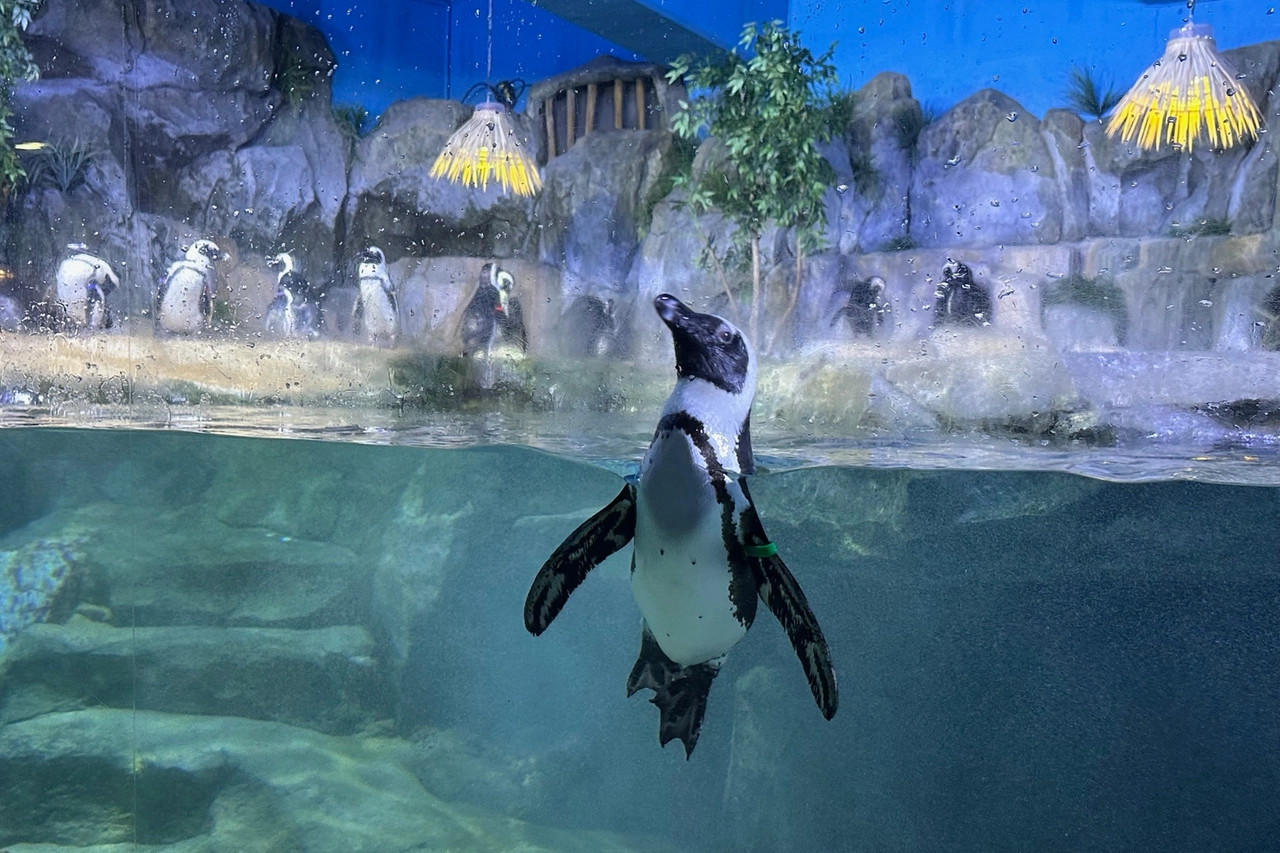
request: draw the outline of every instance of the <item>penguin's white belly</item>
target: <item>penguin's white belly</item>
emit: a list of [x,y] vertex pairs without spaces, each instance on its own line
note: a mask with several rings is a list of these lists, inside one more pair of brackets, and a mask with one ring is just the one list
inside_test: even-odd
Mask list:
[[362,303],[363,325],[365,333],[373,337],[389,337],[395,333],[395,322],[394,311],[380,280],[361,279],[360,284],[360,298]]
[[172,277],[161,304],[160,315],[160,324],[166,331],[181,333],[195,333],[203,328],[205,320],[200,310],[200,299],[204,286],[204,276],[193,270],[183,270]]
[[729,592],[732,575],[722,531],[722,512],[705,470],[693,463],[688,437],[677,431],[655,443],[645,460],[638,489],[635,541],[635,567],[632,576],[633,594],[649,629],[666,656],[683,667],[707,661],[727,653],[746,633],[746,627],[736,618]]
[[87,285],[92,279],[94,272],[92,265],[75,258],[69,258],[60,264],[56,277],[58,300],[63,303],[68,320],[77,326],[85,324],[88,307],[88,298]]

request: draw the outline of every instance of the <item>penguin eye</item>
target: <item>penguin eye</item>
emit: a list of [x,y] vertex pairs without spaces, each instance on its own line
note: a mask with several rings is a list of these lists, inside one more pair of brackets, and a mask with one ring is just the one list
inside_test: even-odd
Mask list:
[[722,328],[718,333],[717,337],[720,343],[726,345],[732,343],[735,337],[733,331],[727,328]]

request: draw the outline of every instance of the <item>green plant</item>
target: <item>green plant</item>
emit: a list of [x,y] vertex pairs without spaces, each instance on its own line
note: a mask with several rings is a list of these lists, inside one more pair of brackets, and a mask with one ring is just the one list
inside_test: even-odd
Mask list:
[[827,114],[828,134],[832,137],[839,137],[845,134],[855,115],[857,100],[856,92],[849,89],[832,90],[828,95],[828,102],[826,108]]
[[348,140],[353,142],[367,133],[370,115],[365,107],[359,104],[340,104],[332,106],[332,114],[335,122],[342,133]]
[[94,148],[78,139],[70,141],[62,140],[46,144],[31,155],[28,182],[31,187],[52,187],[64,193],[72,191],[85,182],[88,168],[95,156]]
[[1118,343],[1122,345],[1126,342],[1129,320],[1128,308],[1122,290],[1110,280],[1105,278],[1090,278],[1080,275],[1071,275],[1056,281],[1047,283],[1041,301],[1042,310],[1054,305],[1072,304],[1096,309],[1112,317]]
[[308,66],[300,52],[293,47],[286,47],[280,53],[274,70],[273,86],[284,95],[286,104],[291,107],[296,106],[316,91],[316,71]]
[[754,23],[744,28],[737,48],[755,53],[748,60],[736,50],[700,60],[685,55],[675,61],[667,76],[672,83],[684,79],[691,90],[706,93],[681,104],[681,110],[671,120],[674,133],[689,140],[708,132],[724,145],[727,155],[723,163],[683,182],[688,190],[687,203],[697,214],[718,209],[734,227],[729,238],[738,249],[751,248],[752,298],[749,332],[757,341],[761,300],[760,238],[770,222],[794,230],[796,246],[795,277],[787,309],[779,319],[764,351],[768,351],[799,301],[804,254],[822,246],[826,218],[823,197],[835,175],[815,143],[831,138],[831,95],[836,79],[831,57],[834,45],[818,58],[801,45],[798,33],[771,21],[758,29]]
[[1226,236],[1231,233],[1232,223],[1227,218],[1203,218],[1186,225],[1174,223],[1170,230],[1170,236],[1178,238],[1187,238],[1197,236]]
[[1069,107],[1079,113],[1099,120],[1119,102],[1123,93],[1115,91],[1109,81],[1104,92],[1089,69],[1078,65],[1072,67],[1068,76],[1068,82],[1064,93]]
[[42,0],[0,0],[0,196],[7,198],[9,193],[25,176],[25,171],[13,145],[12,108],[12,87],[18,80],[33,81],[39,77],[39,70],[21,36],[42,4]]

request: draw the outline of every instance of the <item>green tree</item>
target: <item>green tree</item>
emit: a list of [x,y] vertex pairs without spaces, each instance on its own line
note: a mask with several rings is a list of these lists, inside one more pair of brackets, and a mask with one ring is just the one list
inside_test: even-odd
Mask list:
[[0,0],[0,196],[6,196],[26,174],[13,147],[12,104],[13,85],[18,81],[33,81],[39,77],[39,70],[21,37],[44,0]]
[[759,30],[751,23],[743,31],[737,49],[702,59],[684,55],[674,62],[667,76],[670,82],[684,80],[691,92],[701,93],[687,101],[671,123],[674,133],[689,140],[708,133],[723,144],[727,155],[722,163],[686,180],[687,202],[696,214],[718,209],[733,225],[732,241],[736,250],[751,249],[752,297],[749,332],[757,342],[761,302],[760,237],[770,222],[794,230],[796,246],[795,276],[785,312],[779,317],[764,351],[769,350],[792,314],[799,298],[804,254],[822,247],[826,219],[823,196],[834,180],[834,173],[815,145],[831,138],[833,101],[837,80],[831,58],[835,44],[818,58],[800,44],[799,34],[778,23],[765,23]]

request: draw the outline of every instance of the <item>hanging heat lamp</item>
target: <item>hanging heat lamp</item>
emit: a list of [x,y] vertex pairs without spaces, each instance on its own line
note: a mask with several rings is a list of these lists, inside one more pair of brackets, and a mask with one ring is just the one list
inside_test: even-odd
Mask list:
[[1198,140],[1206,137],[1211,147],[1224,149],[1258,137],[1262,117],[1232,65],[1218,54],[1211,26],[1191,21],[1195,0],[1187,0],[1188,18],[1186,24],[1172,32],[1162,57],[1150,66],[1116,106],[1106,126],[1106,134],[1137,145],[1141,150],[1158,150],[1165,144],[1191,151]]
[[[454,132],[432,166],[430,177],[441,178],[473,188],[487,189],[490,182],[496,182],[504,192],[512,192],[520,196],[533,196],[542,186],[536,164],[518,137],[508,107],[492,99],[493,87],[486,84],[486,101],[476,106],[473,116]],[[493,0],[489,0],[488,17],[488,52],[486,81],[492,77],[493,19]]]

